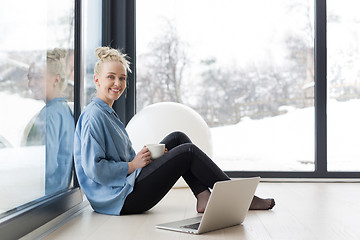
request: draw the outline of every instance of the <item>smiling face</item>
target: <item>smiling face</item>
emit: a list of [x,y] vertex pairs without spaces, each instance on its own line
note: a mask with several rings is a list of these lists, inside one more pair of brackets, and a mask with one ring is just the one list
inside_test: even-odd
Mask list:
[[118,99],[124,91],[126,87],[126,70],[122,63],[115,61],[111,62],[106,62],[102,63],[101,68],[98,75],[94,75],[94,81],[96,85],[97,89],[97,94],[96,96],[112,107],[114,101]]

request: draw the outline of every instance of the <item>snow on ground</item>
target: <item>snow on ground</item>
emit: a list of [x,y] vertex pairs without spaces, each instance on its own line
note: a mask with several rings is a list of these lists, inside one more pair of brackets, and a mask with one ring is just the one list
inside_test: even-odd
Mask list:
[[0,109],[1,113],[0,122],[0,135],[10,143],[11,147],[0,149],[0,186],[2,190],[0,193],[0,213],[38,198],[44,196],[45,174],[45,146],[23,147],[20,146],[24,131],[27,125],[30,121],[41,109],[45,105],[43,101],[36,100],[27,98],[23,98],[15,94],[11,94],[0,92]]
[[346,171],[360,171],[360,100],[352,100],[347,102],[341,102],[331,101],[329,105],[328,116],[328,131],[327,135],[328,141],[328,166],[330,171],[337,171],[341,170]]
[[45,195],[45,146],[32,146],[30,147],[13,147],[0,149],[0,190],[1,188],[0,197],[0,214],[8,210],[34,200]]
[[235,125],[215,128],[211,129],[213,142],[214,161],[224,170],[246,170],[283,171],[290,171],[297,170],[302,171],[314,169],[313,164],[303,164],[300,162],[314,162],[314,112],[312,108],[293,111],[284,115],[258,120],[248,120],[242,121]]
[[42,108],[45,104],[43,101],[26,98],[23,98],[15,94],[11,94],[0,92],[0,103],[1,101],[0,109],[1,113],[0,122],[0,133],[13,147],[20,146],[21,140],[23,136],[24,130],[26,126],[29,122]]
[[[314,117],[314,107],[299,109],[291,111],[286,114],[274,117],[257,120],[244,120],[235,125],[215,128],[211,129],[213,142],[214,161],[224,170],[273,171],[313,171],[314,169]],[[360,100],[352,100],[347,102],[342,102],[330,101],[328,105],[328,171],[360,171],[360,150],[359,152],[360,122]]]

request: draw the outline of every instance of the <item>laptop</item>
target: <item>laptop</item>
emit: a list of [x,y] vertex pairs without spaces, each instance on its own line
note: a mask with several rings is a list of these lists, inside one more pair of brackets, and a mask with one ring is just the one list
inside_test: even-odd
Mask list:
[[260,180],[260,177],[255,177],[253,178],[249,178],[225,181],[215,183],[213,190],[211,194],[204,213],[202,216],[197,217],[174,222],[156,225],[155,227],[161,229],[176,231],[195,234],[200,234],[241,224],[245,218],[256,190],[258,184]]

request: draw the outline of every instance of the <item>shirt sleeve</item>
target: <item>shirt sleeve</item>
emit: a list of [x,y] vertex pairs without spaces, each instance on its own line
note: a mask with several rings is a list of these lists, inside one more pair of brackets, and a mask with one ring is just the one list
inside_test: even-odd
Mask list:
[[128,163],[120,160],[121,159],[107,159],[105,151],[106,148],[105,143],[105,133],[102,129],[102,126],[95,126],[91,121],[86,123],[83,127],[81,137],[81,164],[83,168],[85,173],[89,178],[98,183],[102,185],[116,187],[120,187],[125,186],[128,169]]

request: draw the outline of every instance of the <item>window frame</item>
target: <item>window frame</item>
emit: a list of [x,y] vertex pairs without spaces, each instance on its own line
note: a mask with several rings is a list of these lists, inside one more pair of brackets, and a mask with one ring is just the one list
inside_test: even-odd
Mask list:
[[130,65],[131,73],[128,73],[127,80],[127,88],[120,98],[114,102],[113,107],[122,122],[126,125],[135,114],[136,112],[136,14],[135,8],[136,4],[136,0],[103,0],[102,9],[102,46],[109,46],[116,49],[120,49],[122,52],[127,54],[130,59],[131,63]]
[[[315,20],[314,25],[315,30],[314,37],[314,54],[315,58],[314,62],[315,66],[315,97],[314,101],[315,109],[315,116],[314,120],[315,126],[315,167],[314,171],[309,172],[307,171],[225,171],[231,177],[246,177],[259,176],[263,178],[343,178],[360,178],[360,172],[342,171],[344,172],[330,171],[327,170],[327,76],[327,34],[326,36],[327,21],[326,0],[314,0],[314,16]],[[136,98],[126,99],[136,106]],[[128,120],[123,123],[127,124]],[[121,108],[119,112],[123,112]]]

